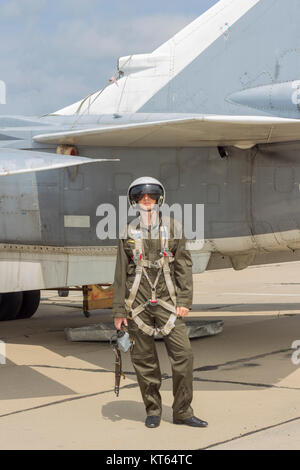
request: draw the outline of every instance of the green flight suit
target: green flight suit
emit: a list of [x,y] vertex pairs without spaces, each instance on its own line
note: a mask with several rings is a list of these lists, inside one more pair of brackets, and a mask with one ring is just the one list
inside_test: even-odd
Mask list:
[[[134,240],[129,237],[119,241],[114,283],[113,314],[115,318],[126,317],[130,336],[134,339],[134,346],[130,356],[135,370],[145,406],[147,415],[161,415],[162,405],[159,391],[161,384],[161,374],[154,337],[142,332],[126,312],[125,301],[128,297],[135,278],[135,265],[133,259]],[[172,368],[174,402],[173,403],[173,418],[178,419],[186,419],[194,415],[191,405],[193,393],[193,355],[185,324],[183,318],[177,317],[174,328],[169,335],[163,337]],[[186,247],[186,241],[183,233],[181,239],[174,239],[174,220],[170,218],[169,243],[169,250],[174,254],[174,262],[170,263],[171,277],[175,286],[177,307],[191,308],[193,292],[192,263],[190,254]],[[149,306],[139,315],[146,325],[161,328],[166,324],[171,313],[160,306]],[[143,241],[145,259],[154,262],[160,258],[161,243],[159,238],[153,240],[148,231]],[[150,299],[151,299],[151,288],[147,279],[143,274],[133,307],[134,308]],[[164,277],[162,272],[156,291],[158,298],[173,305]],[[150,280],[154,283],[158,272],[156,268],[146,268]],[[138,228],[145,232],[146,228],[140,225]],[[157,234],[159,230],[157,226]]]

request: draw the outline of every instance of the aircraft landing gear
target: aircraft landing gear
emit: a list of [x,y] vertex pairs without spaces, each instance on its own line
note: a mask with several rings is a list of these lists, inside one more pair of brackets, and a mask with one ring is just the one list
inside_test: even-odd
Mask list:
[[0,313],[0,321],[15,320],[17,317],[22,305],[23,297],[23,293],[21,292],[13,292],[11,293],[7,293],[1,294]]
[[27,291],[23,292],[23,300],[21,308],[17,316],[17,319],[27,319],[32,317],[36,312],[39,306],[40,302],[40,291],[38,290],[36,291]]
[[0,294],[0,321],[7,321],[19,319],[26,319],[32,317],[37,310],[40,302],[40,291],[27,291],[25,292],[17,292]]

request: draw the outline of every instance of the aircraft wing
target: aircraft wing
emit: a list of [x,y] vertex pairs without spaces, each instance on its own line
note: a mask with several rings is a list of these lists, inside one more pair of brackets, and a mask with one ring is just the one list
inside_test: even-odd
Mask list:
[[36,142],[48,144],[63,144],[93,146],[126,147],[198,147],[222,145],[227,146],[235,146],[243,148],[249,148],[257,144],[294,141],[300,140],[300,120],[270,117],[250,116],[234,116],[200,115],[196,117],[188,117],[149,122],[137,123],[77,130],[48,134],[38,135],[33,138]]
[[89,163],[98,162],[114,161],[115,160],[99,159],[93,159],[84,157],[59,155],[44,152],[20,150],[14,149],[0,148],[0,176],[26,173],[29,172],[34,172],[61,168],[75,166]]

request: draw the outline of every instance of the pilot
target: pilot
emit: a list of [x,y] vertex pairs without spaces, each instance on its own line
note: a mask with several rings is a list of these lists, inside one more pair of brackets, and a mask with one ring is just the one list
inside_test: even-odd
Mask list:
[[[161,374],[154,336],[160,334],[164,341],[172,368],[173,386],[173,424],[197,427],[206,427],[208,423],[195,417],[191,405],[193,393],[193,354],[183,318],[187,316],[192,305],[193,286],[192,273],[192,262],[190,254],[186,247],[186,242],[179,225],[173,218],[163,216],[160,209],[165,200],[165,191],[163,186],[158,180],[148,177],[138,179],[131,184],[128,191],[129,204],[139,210],[139,215],[134,224],[128,224],[126,236],[119,241],[114,283],[113,315],[116,329],[120,330],[123,326],[127,327],[133,343],[131,357],[145,406],[147,415],[145,425],[151,429],[160,426],[162,404],[160,392]],[[182,237],[175,237],[176,230]]]

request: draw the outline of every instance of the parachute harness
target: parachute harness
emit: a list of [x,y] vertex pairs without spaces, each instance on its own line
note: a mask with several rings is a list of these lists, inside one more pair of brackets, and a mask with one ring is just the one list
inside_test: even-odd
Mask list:
[[[169,335],[172,330],[175,326],[175,322],[177,318],[176,309],[176,296],[174,284],[171,278],[170,271],[170,263],[174,262],[174,257],[173,253],[169,251],[169,247],[168,243],[169,239],[167,230],[165,226],[160,226],[160,232],[161,250],[159,259],[154,262],[144,259],[144,244],[141,230],[136,230],[132,231],[132,235],[135,240],[135,247],[133,250],[133,260],[136,266],[136,275],[128,299],[125,300],[126,309],[129,313],[129,318],[131,318],[143,332],[150,336],[161,334],[165,336]],[[161,328],[154,328],[144,323],[139,316],[149,305],[154,306],[158,305],[171,312],[170,316],[166,324]],[[137,295],[141,280],[144,275],[151,288],[151,299],[133,309],[132,307]],[[157,285],[162,272],[172,301],[173,305],[169,303],[157,298],[156,291]],[[152,283],[146,270],[148,268],[154,268],[158,270],[155,281]]]

